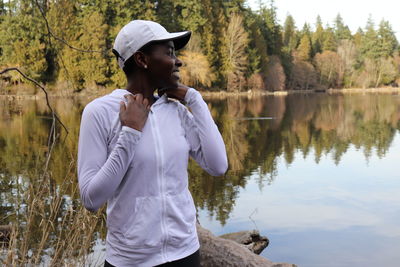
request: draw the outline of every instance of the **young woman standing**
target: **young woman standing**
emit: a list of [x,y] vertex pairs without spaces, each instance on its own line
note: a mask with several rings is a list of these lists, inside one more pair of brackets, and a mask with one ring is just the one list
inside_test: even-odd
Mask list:
[[[188,160],[190,155],[205,170],[212,175],[222,176],[227,171],[227,160],[224,142],[213,120],[206,104],[198,91],[179,83],[179,69],[183,64],[175,55],[175,50],[184,47],[190,38],[191,32],[168,33],[160,24],[150,21],[134,20],[122,28],[116,38],[113,51],[127,78],[127,85],[125,89],[117,89],[109,94],[94,100],[85,107],[82,117],[79,140],[78,159],[78,177],[82,202],[88,210],[95,211],[107,202],[106,266],[199,266],[199,243],[196,231],[196,212],[192,197],[188,189]],[[154,97],[156,89],[161,97]],[[185,102],[190,111],[181,102]]]

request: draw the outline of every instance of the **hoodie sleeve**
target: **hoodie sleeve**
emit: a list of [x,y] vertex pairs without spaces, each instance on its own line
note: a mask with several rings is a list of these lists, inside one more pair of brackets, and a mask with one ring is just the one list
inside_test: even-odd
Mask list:
[[132,161],[136,146],[139,141],[141,136],[141,132],[129,127],[123,126],[120,132],[117,143],[108,157],[107,154],[107,130],[99,108],[94,103],[90,103],[84,110],[82,116],[79,138],[78,151],[78,177],[81,199],[85,207],[91,211],[95,211],[101,207],[114,193],[125,175],[131,161]]
[[192,88],[189,88],[184,99],[191,111],[190,113],[185,107],[183,114],[183,123],[186,133],[186,137],[190,147],[190,156],[206,171],[211,175],[216,176],[221,176],[226,172],[228,165],[225,145],[221,135],[211,115],[207,105],[198,91]]

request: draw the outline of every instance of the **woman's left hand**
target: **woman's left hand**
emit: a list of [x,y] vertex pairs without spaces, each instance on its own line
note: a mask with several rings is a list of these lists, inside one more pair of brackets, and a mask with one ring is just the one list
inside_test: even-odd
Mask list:
[[188,86],[184,85],[179,83],[177,87],[175,88],[163,88],[158,90],[158,93],[161,97],[165,92],[169,98],[173,98],[178,100],[180,101],[184,101],[184,99],[189,88]]

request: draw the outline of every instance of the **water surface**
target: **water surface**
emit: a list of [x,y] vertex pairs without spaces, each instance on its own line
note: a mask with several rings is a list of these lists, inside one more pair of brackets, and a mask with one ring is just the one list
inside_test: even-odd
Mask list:
[[[270,239],[270,245],[261,254],[273,261],[294,263],[300,266],[397,266],[400,261],[400,177],[398,168],[400,152],[400,96],[384,94],[350,95],[301,94],[275,97],[208,99],[209,107],[225,141],[229,160],[229,170],[223,178],[210,177],[192,161],[190,165],[190,188],[198,210],[200,224],[218,234],[255,228]],[[23,221],[24,208],[15,213],[16,197],[24,188],[17,187],[16,180],[20,179],[28,184],[35,182],[35,169],[41,165],[51,123],[49,113],[43,101],[13,101],[1,99],[2,117],[0,123],[0,173],[1,181],[0,224],[7,224],[16,220]],[[67,181],[76,182],[75,165],[80,116],[84,105],[90,100],[52,99],[52,103],[69,129],[69,134],[66,140],[55,148],[50,168],[54,180],[57,185]],[[93,245],[96,249],[96,255],[102,255],[102,245],[98,241],[104,238],[104,226],[98,226],[99,235]],[[66,200],[79,202],[77,194],[66,190]]]

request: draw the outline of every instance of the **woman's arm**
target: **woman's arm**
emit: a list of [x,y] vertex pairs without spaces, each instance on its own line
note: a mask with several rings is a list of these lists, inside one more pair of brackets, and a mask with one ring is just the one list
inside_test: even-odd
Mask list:
[[116,144],[107,158],[107,134],[106,123],[99,111],[99,107],[94,103],[89,104],[85,109],[82,115],[78,149],[78,178],[81,198],[84,205],[89,211],[95,211],[101,207],[115,192],[122,180],[133,158],[136,146],[141,138],[141,131],[147,118],[148,108],[148,102],[143,100],[140,95],[137,100],[136,98],[129,96],[127,106],[122,101],[121,105],[120,118],[123,126],[121,130]]
[[220,176],[224,174],[228,168],[228,164],[224,141],[211,115],[207,105],[204,101],[200,93],[193,88],[189,88],[186,93],[184,100],[193,113],[185,110],[183,118],[183,122],[186,133],[186,137],[190,146],[190,154],[202,168],[212,175],[216,176]]

